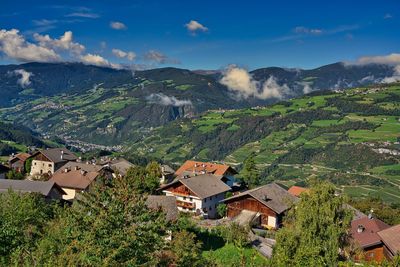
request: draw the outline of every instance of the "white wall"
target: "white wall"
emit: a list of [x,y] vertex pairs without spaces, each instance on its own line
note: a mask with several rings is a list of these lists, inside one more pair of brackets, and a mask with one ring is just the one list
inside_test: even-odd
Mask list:
[[32,163],[30,175],[46,174],[50,172],[52,175],[54,172],[54,163],[52,162],[47,161],[33,160]]

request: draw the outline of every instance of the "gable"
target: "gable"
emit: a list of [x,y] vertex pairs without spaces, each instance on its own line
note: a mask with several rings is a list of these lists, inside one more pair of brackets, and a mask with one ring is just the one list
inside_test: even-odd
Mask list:
[[33,156],[33,160],[45,161],[52,162],[53,162],[53,161],[46,157],[43,153],[39,152],[37,154]]
[[179,181],[178,182],[171,184],[170,185],[165,187],[163,190],[171,192],[176,195],[189,196],[187,195],[199,197],[195,194],[195,193]]
[[245,210],[253,211],[255,212],[259,212],[263,214],[269,214],[267,215],[277,214],[277,213],[263,203],[258,200],[255,198],[249,195],[245,195],[232,199],[226,200],[225,202],[230,209]]

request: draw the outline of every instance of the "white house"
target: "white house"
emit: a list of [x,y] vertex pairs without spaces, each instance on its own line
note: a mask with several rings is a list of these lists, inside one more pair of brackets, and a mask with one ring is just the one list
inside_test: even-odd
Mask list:
[[213,218],[217,217],[217,206],[220,201],[224,199],[225,193],[231,190],[231,188],[219,178],[221,177],[210,174],[204,174],[191,177],[183,178],[178,179],[160,188],[166,196],[175,196],[178,210],[184,212],[191,212],[199,215],[203,215],[209,218]]

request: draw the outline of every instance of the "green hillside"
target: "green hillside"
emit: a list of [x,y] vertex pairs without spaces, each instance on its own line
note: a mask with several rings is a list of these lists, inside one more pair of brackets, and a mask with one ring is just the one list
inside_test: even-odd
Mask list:
[[178,164],[189,158],[220,161],[235,165],[240,170],[242,162],[253,152],[263,183],[275,180],[289,186],[295,184],[303,184],[308,178],[315,176],[332,181],[343,191],[354,197],[377,196],[389,202],[400,203],[400,154],[400,120],[400,84],[351,89],[340,93],[322,91],[296,99],[281,102],[271,106],[237,110],[227,110],[209,111],[194,119],[183,119],[152,130],[146,136],[143,140],[129,146],[130,154],[152,157],[174,164]]

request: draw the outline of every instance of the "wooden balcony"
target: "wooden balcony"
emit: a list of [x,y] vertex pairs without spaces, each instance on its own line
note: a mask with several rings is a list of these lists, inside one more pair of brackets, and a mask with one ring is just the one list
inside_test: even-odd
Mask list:
[[195,203],[191,203],[177,200],[176,202],[178,207],[186,208],[191,209],[195,209],[196,206]]

